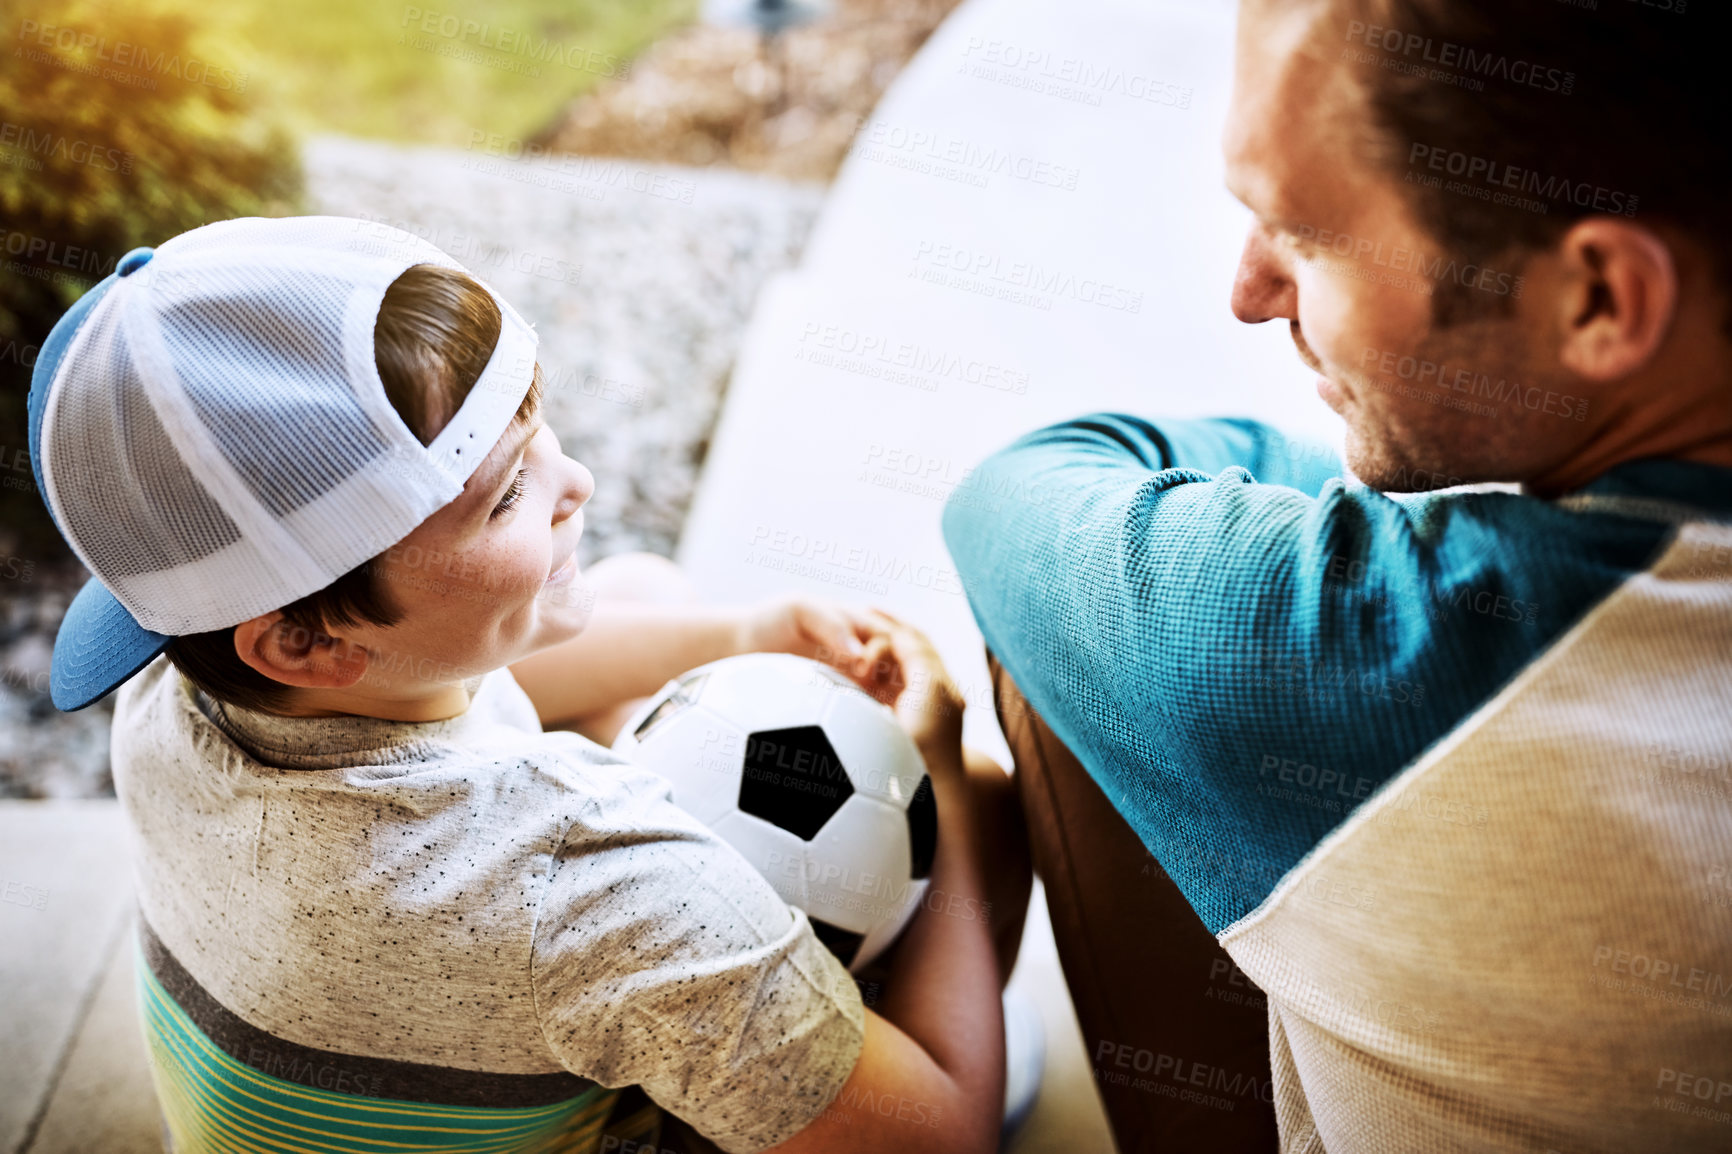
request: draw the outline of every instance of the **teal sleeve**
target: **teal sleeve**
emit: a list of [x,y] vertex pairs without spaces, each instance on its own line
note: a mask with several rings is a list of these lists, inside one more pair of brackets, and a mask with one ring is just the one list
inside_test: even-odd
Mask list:
[[1458,492],[1397,499],[1343,478],[1335,455],[1249,420],[1150,421],[1104,412],[1036,430],[985,460],[967,487],[1001,496],[986,502],[958,487],[943,511],[943,532],[983,638],[1039,713],[1080,759],[1215,933],[1252,910],[1294,864],[1351,810],[1497,690],[1591,605],[1652,556],[1665,530],[1651,523],[1571,514],[1533,498],[1503,492]]

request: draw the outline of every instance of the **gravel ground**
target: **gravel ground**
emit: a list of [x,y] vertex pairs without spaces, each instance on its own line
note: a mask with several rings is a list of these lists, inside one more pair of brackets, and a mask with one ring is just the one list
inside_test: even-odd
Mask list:
[[[763,281],[797,261],[825,187],[712,168],[694,169],[593,157],[516,160],[517,142],[488,140],[469,151],[403,147],[333,138],[309,141],[305,155],[310,211],[360,217],[413,231],[438,245],[493,285],[538,331],[547,395],[546,414],[566,453],[590,466],[597,479],[580,554],[584,564],[617,551],[640,549],[672,554],[744,327]],[[111,797],[107,747],[113,697],[76,713],[60,713],[47,698],[47,674],[54,631],[86,573],[39,568],[0,587],[0,797]]]
[[956,4],[958,0],[836,0],[828,13],[811,23],[796,25],[767,42],[749,27],[697,23],[669,35],[634,62],[629,77],[608,81],[570,104],[536,140],[556,150],[695,165],[724,164],[734,168],[806,179],[828,179],[836,173],[851,143],[889,83]]

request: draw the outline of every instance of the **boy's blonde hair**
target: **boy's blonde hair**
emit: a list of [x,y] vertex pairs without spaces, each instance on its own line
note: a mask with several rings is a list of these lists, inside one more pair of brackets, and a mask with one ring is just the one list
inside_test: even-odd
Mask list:
[[[501,333],[502,315],[484,286],[460,270],[425,264],[409,268],[387,288],[374,325],[375,362],[388,399],[407,426],[425,446],[431,443],[461,406],[489,361]],[[267,677],[241,661],[234,647],[234,626],[171,638],[164,652],[179,671],[211,698],[242,707],[279,714],[288,703],[293,688]],[[363,623],[389,627],[400,622],[405,611],[393,601],[379,581],[373,558],[346,573],[326,587],[281,607],[286,620],[316,633]],[[512,422],[516,425],[534,418],[544,393],[540,364]]]

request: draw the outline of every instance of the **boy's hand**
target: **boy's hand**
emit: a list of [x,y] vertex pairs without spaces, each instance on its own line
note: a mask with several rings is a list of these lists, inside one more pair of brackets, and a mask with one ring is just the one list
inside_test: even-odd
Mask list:
[[782,652],[817,659],[851,674],[865,651],[865,645],[879,630],[863,611],[840,603],[797,595],[775,597],[746,610],[739,627],[738,652]]
[[866,619],[874,631],[865,646],[865,654],[853,672],[864,689],[881,702],[892,706],[905,729],[931,765],[934,752],[948,754],[947,760],[959,758],[965,700],[926,634],[880,609],[866,610]]

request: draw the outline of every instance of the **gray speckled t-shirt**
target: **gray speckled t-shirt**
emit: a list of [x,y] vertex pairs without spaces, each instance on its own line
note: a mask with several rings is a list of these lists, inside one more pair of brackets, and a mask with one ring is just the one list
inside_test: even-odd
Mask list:
[[863,1042],[864,1010],[854,982],[809,926],[737,852],[672,803],[667,782],[573,732],[543,732],[531,701],[504,667],[468,681],[472,704],[460,717],[422,724],[363,718],[286,718],[209,701],[160,655],[118,690],[113,734],[113,777],[130,822],[141,911],[149,929],[205,993],[251,1026],[292,1044],[345,1055],[504,1075],[576,1074],[608,1087],[634,1084],[731,1153],[757,1151],[791,1137],[826,1107],[851,1072]]

